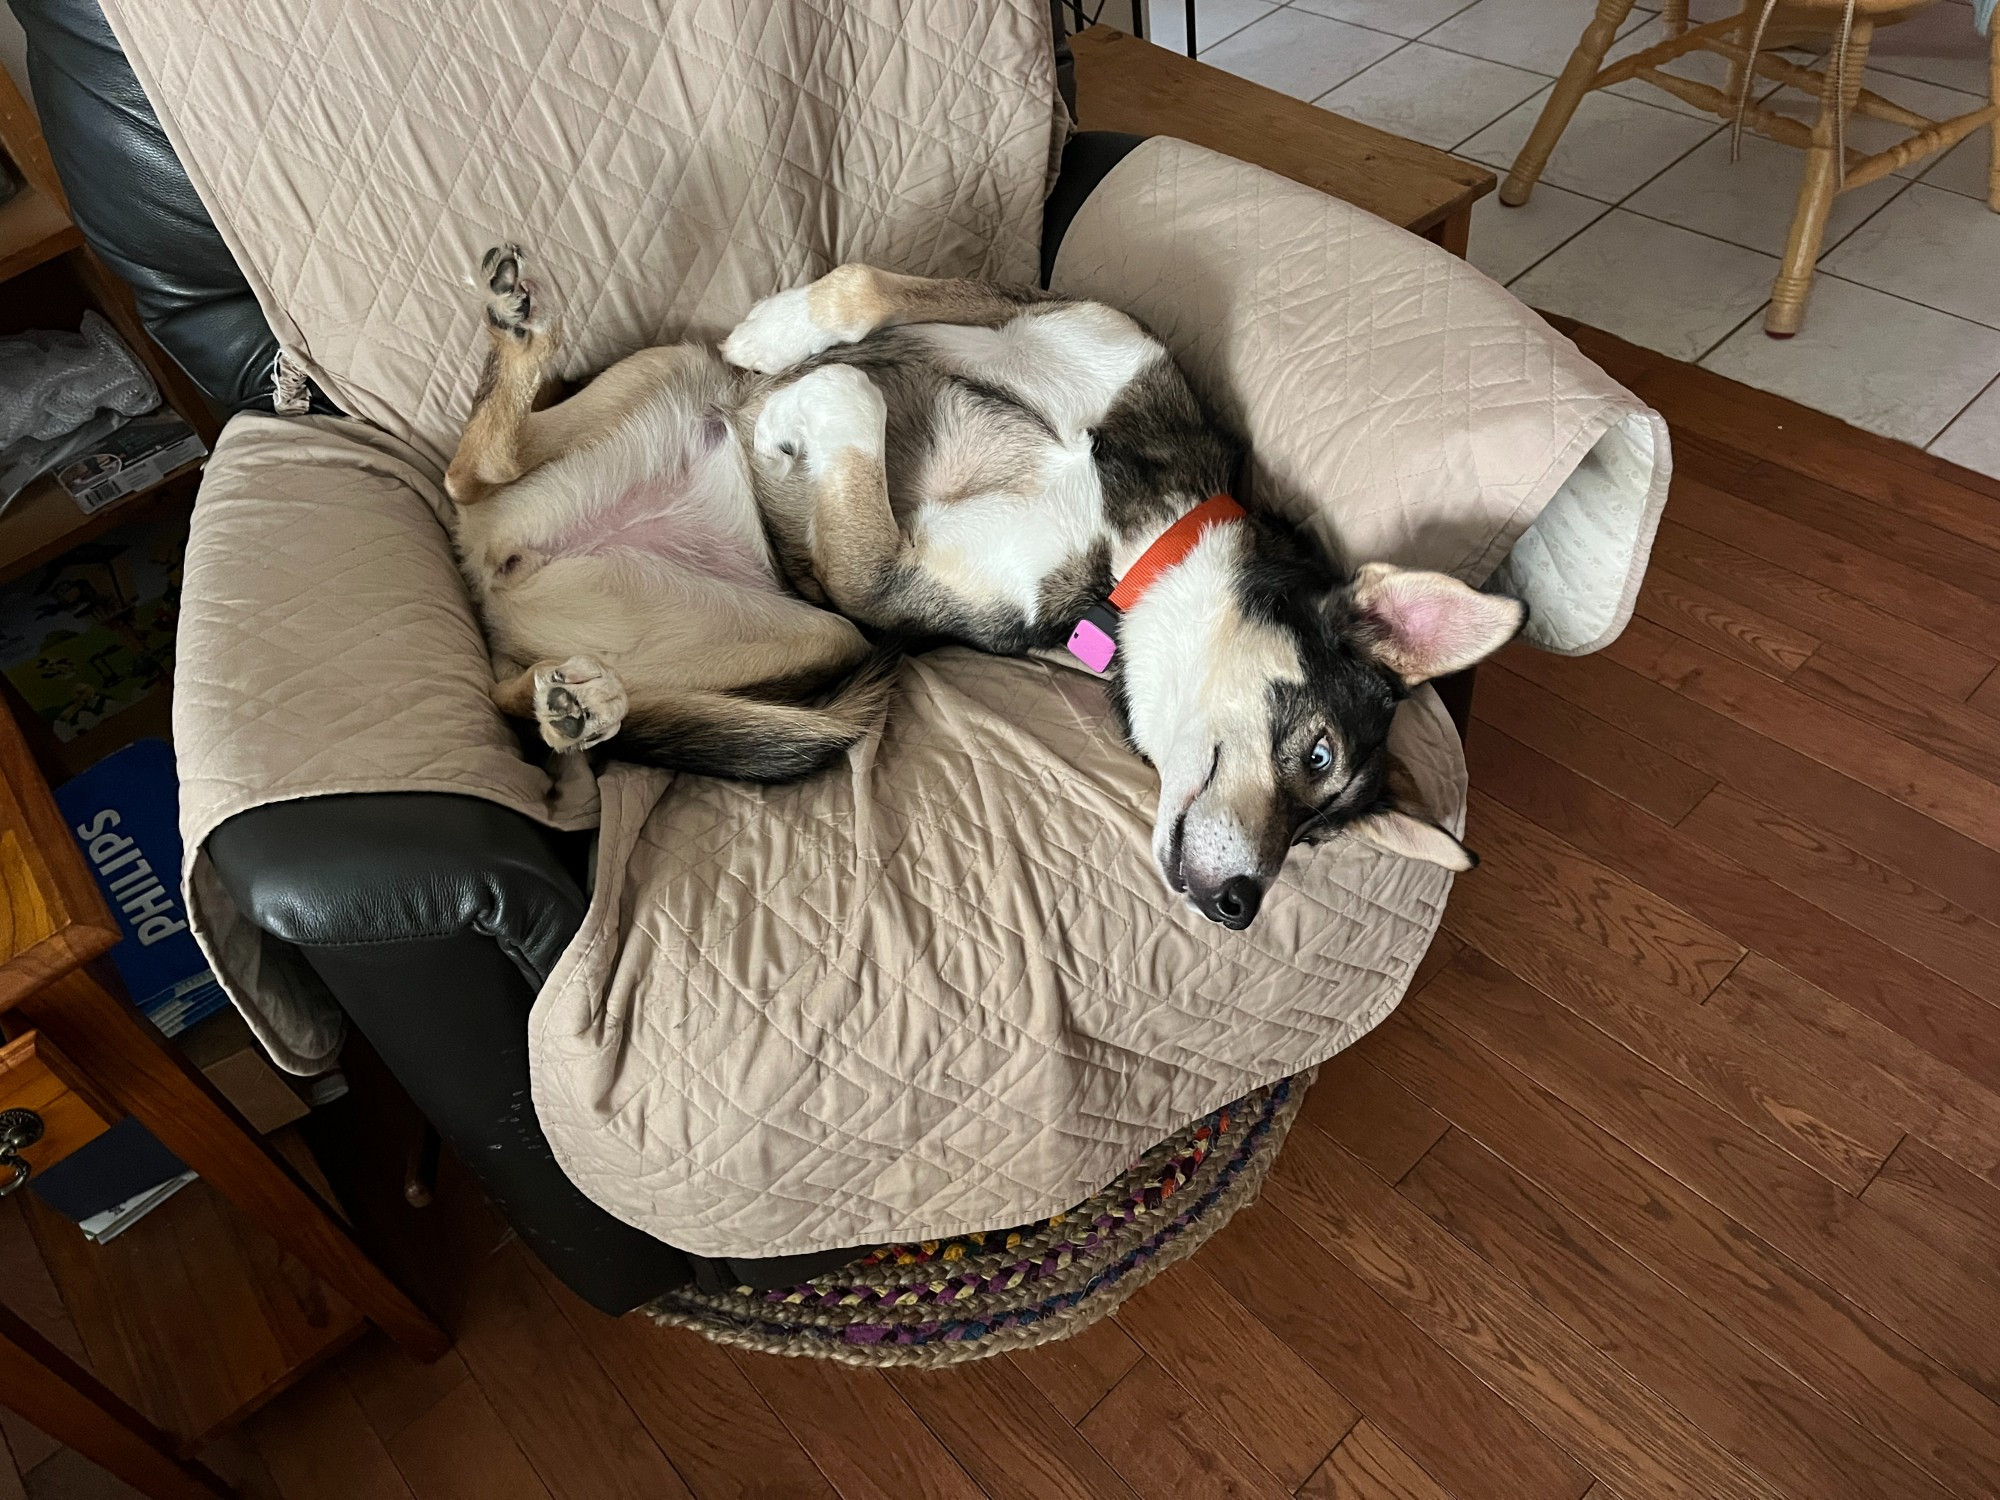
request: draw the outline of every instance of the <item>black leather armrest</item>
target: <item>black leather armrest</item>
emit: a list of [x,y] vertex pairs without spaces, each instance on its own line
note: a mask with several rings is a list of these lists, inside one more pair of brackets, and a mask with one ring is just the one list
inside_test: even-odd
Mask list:
[[[195,192],[95,0],[9,0],[28,40],[28,68],[43,129],[77,223],[90,245],[133,290],[147,329],[214,403],[226,410],[270,410],[276,339],[236,262]],[[314,391],[314,410],[331,413],[335,409]]]
[[1045,288],[1049,285],[1062,239],[1083,203],[1109,172],[1146,138],[1141,136],[1107,131],[1079,131],[1065,145],[1059,174],[1045,203],[1041,261],[1041,282]]
[[306,949],[392,943],[470,934],[492,939],[535,988],[539,986],[581,922],[586,902],[561,838],[509,809],[474,797],[420,793],[323,796],[269,805],[235,816],[211,833],[207,846],[214,868],[240,911],[272,935]]

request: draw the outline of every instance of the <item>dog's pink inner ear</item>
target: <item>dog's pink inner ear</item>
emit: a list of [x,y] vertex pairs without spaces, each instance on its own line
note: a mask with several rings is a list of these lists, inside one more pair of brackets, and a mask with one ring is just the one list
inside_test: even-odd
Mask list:
[[1432,678],[1463,670],[1496,651],[1517,633],[1526,614],[1523,605],[1508,597],[1481,593],[1445,573],[1398,569],[1389,564],[1371,563],[1359,569],[1350,593],[1354,607],[1372,626],[1368,648],[1377,660],[1412,686]]

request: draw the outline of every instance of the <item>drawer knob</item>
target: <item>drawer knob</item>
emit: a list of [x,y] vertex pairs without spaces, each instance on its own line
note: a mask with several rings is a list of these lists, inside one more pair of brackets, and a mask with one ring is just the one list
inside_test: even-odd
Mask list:
[[44,1123],[40,1115],[31,1109],[15,1108],[0,1111],[0,1173],[6,1173],[5,1179],[0,1181],[0,1199],[9,1195],[28,1181],[32,1171],[30,1164],[19,1156],[18,1152],[33,1145],[43,1137]]

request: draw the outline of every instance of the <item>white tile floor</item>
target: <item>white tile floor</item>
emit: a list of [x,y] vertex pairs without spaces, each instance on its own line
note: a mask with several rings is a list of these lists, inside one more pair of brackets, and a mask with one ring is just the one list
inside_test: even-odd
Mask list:
[[[1587,97],[1527,206],[1507,210],[1491,195],[1475,208],[1470,258],[1526,300],[2000,477],[2000,217],[1985,208],[1989,140],[1983,128],[1958,147],[1836,199],[1804,332],[1787,342],[1765,337],[1761,317],[1791,221],[1803,153],[1746,134],[1740,159],[1731,164],[1725,123],[1638,81]],[[1583,0],[1197,0],[1197,41],[1204,60],[1336,111],[1500,169],[1508,168],[1595,5]],[[1866,84],[1878,93],[1936,119],[1979,108],[1987,91],[1987,47],[1964,0],[1946,0],[1877,36]],[[1621,34],[1618,52],[1660,39],[1656,0],[1640,0]],[[1184,0],[1151,0],[1155,41],[1183,49]],[[1862,150],[1879,150],[1902,132],[1873,120],[1856,120],[1848,141]],[[1816,104],[1795,90],[1776,91],[1769,106],[1809,120]],[[1696,57],[1672,69],[1722,85],[1720,59]],[[1697,21],[1734,12],[1735,0],[1692,0]]]

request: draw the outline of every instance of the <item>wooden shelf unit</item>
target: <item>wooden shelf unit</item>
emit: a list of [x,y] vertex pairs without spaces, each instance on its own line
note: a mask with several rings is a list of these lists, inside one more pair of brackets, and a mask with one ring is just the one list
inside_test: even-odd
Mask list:
[[[0,1383],[82,1451],[153,1494],[213,1499],[225,1492],[211,1474],[180,1461],[362,1334],[372,1317],[431,1358],[446,1346],[445,1335],[354,1246],[340,1204],[296,1128],[262,1140],[122,998],[103,964],[75,967],[118,937],[40,781],[57,782],[139,736],[170,735],[168,682],[71,741],[60,742],[0,678],[0,814],[19,799],[45,813],[32,850],[13,824],[0,831],[0,1039],[40,1030],[50,1049],[66,1023],[68,1051],[91,1078],[108,1075],[106,1120],[132,1113],[202,1175],[107,1245],[90,1244],[75,1224],[24,1193],[0,1206]],[[0,147],[23,187],[0,208],[0,333],[76,327],[87,308],[102,315],[149,371],[164,400],[213,449],[220,425],[199,389],[149,338],[131,292],[93,253],[74,224],[35,115],[0,68]],[[116,526],[190,510],[202,467],[199,460],[110,505],[85,513],[51,475],[34,481],[0,516],[0,584],[18,579]],[[91,935],[89,953],[33,941],[35,920],[59,917],[32,876],[45,875],[52,861],[77,880],[70,905],[102,926],[77,919],[64,928]],[[22,1306],[23,1249],[45,1291],[59,1294],[60,1308]],[[0,1445],[0,1498],[9,1493],[15,1465]]]
[[[88,247],[69,215],[67,202],[34,114],[4,70],[0,70],[0,147],[23,186],[0,210],[0,286],[35,271],[34,296],[23,313],[10,308],[5,327],[74,327],[84,308],[95,310],[107,320],[152,376],[166,405],[188,423],[212,450],[220,426],[200,391],[147,334],[131,292]],[[0,582],[7,581],[143,511],[164,496],[174,503],[191,503],[197,464],[185,466],[141,491],[99,511],[86,514],[50,476],[38,479],[0,515]]]
[[33,482],[0,517],[0,585],[25,574],[110,529],[169,507],[191,503],[202,464],[199,460],[177,468],[155,484],[93,512],[84,513],[66,491],[49,475]]
[[22,187],[10,200],[0,206],[0,281],[8,280],[51,259],[82,247],[83,238],[60,202],[31,183]]

